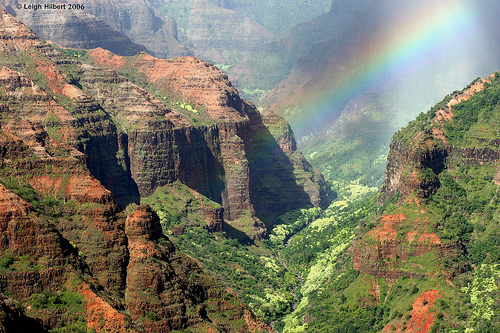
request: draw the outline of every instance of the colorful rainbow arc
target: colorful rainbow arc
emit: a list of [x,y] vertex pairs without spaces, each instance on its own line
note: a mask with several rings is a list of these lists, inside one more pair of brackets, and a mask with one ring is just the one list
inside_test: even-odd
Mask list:
[[332,80],[331,87],[322,90],[320,95],[314,92],[307,96],[302,104],[308,106],[303,108],[301,117],[304,121],[293,121],[293,123],[307,125],[307,119],[322,117],[328,113],[343,107],[347,101],[355,97],[361,92],[366,91],[378,86],[388,78],[395,75],[403,75],[408,69],[417,67],[431,57],[432,51],[446,41],[453,39],[460,43],[460,36],[469,31],[475,31],[477,24],[477,12],[474,5],[464,0],[435,0],[431,1],[416,1],[410,13],[399,18],[397,22],[390,23],[378,37],[354,52],[354,56],[348,60],[348,69],[350,66],[350,72],[358,75],[348,75],[340,80]]

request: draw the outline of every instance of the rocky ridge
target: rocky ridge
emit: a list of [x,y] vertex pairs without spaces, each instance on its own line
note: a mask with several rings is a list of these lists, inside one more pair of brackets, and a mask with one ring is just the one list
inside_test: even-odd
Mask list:
[[[179,168],[179,179],[224,207],[224,216],[226,220],[235,220],[244,216],[253,218],[256,224],[252,228],[262,234],[264,226],[258,221],[261,220],[268,226],[272,224],[276,214],[284,213],[292,207],[300,205],[323,205],[328,201],[321,174],[307,163],[301,153],[297,151],[293,135],[288,125],[279,117],[273,114],[260,114],[254,105],[241,99],[228,80],[228,77],[214,66],[192,57],[173,60],[158,59],[144,53],[130,58],[120,57],[101,49],[96,49],[89,52],[90,58],[98,65],[134,75],[153,87],[171,107],[188,114],[194,126],[190,133],[203,133],[208,129],[210,134],[206,140],[210,145],[205,151],[212,153],[207,157],[213,160],[211,170],[203,177],[195,177],[191,174],[185,174],[190,168]],[[261,190],[265,176],[276,179],[275,188],[277,195],[272,198],[264,197],[266,192]],[[145,194],[151,194],[157,184],[147,187],[138,187]],[[197,149],[183,159],[188,160],[201,150]],[[206,127],[195,126],[200,123],[211,124]],[[225,179],[217,184],[213,178]],[[285,192],[291,193],[286,196],[278,195]],[[207,179],[218,187],[206,183]],[[248,226],[240,226],[248,232]]]
[[[453,123],[453,114],[452,107],[471,98],[474,94],[482,90],[486,84],[491,82],[491,78],[486,78],[471,85],[461,93],[450,95],[445,101],[442,108],[438,106],[434,116],[429,121],[429,126],[402,139],[396,134],[391,143],[391,149],[389,153],[385,181],[378,198],[379,205],[388,204],[390,200],[396,200],[397,204],[408,208],[414,217],[409,219],[407,213],[388,214],[381,217],[377,227],[364,235],[354,248],[353,261],[354,268],[367,273],[392,279],[396,279],[404,275],[415,278],[422,276],[414,271],[402,271],[396,262],[396,257],[405,263],[412,257],[417,257],[434,250],[439,258],[450,258],[460,256],[462,250],[459,244],[447,242],[443,244],[440,238],[433,232],[427,232],[433,217],[420,202],[435,194],[440,185],[438,175],[446,169],[453,159],[459,156],[465,157],[469,164],[481,165],[486,162],[498,162],[497,152],[491,156],[474,150],[475,153],[467,154],[463,148],[452,146],[446,137],[445,125],[449,122]],[[375,242],[369,246],[362,246],[367,242]],[[457,272],[446,272],[450,276]]]
[[[196,331],[262,332],[272,330],[254,316],[248,308],[206,276],[194,261],[179,253],[162,233],[157,215],[147,206],[140,206],[127,217],[114,198],[115,193],[125,202],[134,198],[133,173],[123,149],[128,152],[129,132],[122,131],[121,115],[135,129],[135,133],[146,132],[148,124],[159,124],[161,134],[180,133],[180,138],[194,128],[182,117],[145,91],[112,71],[100,71],[70,59],[39,40],[31,30],[3,10],[0,14],[1,107],[0,136],[0,214],[1,250],[0,285],[2,296],[0,318],[6,330],[21,324],[38,331],[64,327],[75,331],[93,329],[107,331],[164,331],[190,329]],[[115,102],[123,107],[119,112],[109,107],[101,97],[107,93],[106,83],[124,91],[118,93]],[[118,180],[118,186],[125,184],[123,192],[108,190],[104,185]],[[219,315],[226,311],[233,313],[229,318]],[[136,274],[149,277],[148,284]],[[125,95],[130,96],[130,103],[126,104]],[[133,111],[134,105],[141,105],[140,109]]]
[[[496,323],[485,317],[481,320],[470,319],[459,324],[462,319],[455,314],[464,310],[463,300],[473,297],[469,293],[461,294],[456,286],[467,281],[467,274],[479,275],[478,271],[497,264],[498,258],[492,249],[497,227],[495,213],[497,209],[498,171],[499,158],[496,125],[499,98],[498,73],[482,79],[477,79],[462,91],[457,91],[449,95],[441,102],[394,135],[388,159],[385,182],[380,191],[378,201],[380,213],[373,221],[363,221],[353,244],[352,260],[353,268],[359,271],[361,279],[373,278],[367,301],[377,304],[390,304],[401,295],[401,287],[408,281],[429,281],[430,285],[418,282],[410,293],[418,294],[409,316],[391,319],[382,331],[415,332],[445,331],[454,326],[463,325],[479,331]],[[390,288],[384,300],[380,288]],[[471,312],[480,311],[472,300]],[[449,302],[455,303],[450,309]],[[394,291],[393,285],[399,285]]]
[[497,153],[478,152],[474,153],[460,147],[453,147],[446,137],[445,125],[449,122],[453,123],[453,114],[452,107],[463,101],[469,100],[474,94],[483,90],[486,84],[490,84],[492,77],[488,77],[472,84],[462,92],[449,96],[442,108],[438,107],[430,127],[420,130],[410,141],[394,139],[391,143],[391,147],[388,157],[387,170],[384,183],[380,191],[379,204],[383,205],[399,191],[399,202],[403,203],[413,191],[418,190],[419,198],[425,198],[432,194],[439,184],[431,180],[423,180],[418,178],[418,172],[429,167],[436,174],[442,172],[448,164],[446,160],[455,155],[462,155],[472,164],[481,164],[491,161],[498,161]]

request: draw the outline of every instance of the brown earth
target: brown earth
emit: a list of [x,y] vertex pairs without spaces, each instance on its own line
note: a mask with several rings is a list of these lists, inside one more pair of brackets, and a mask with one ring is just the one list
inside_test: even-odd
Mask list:
[[[403,276],[414,278],[420,278],[427,274],[433,274],[437,272],[414,272],[403,269],[404,265],[410,258],[420,256],[430,251],[436,251],[437,257],[441,259],[450,256],[456,255],[459,250],[456,244],[451,244],[443,245],[438,236],[434,233],[425,232],[430,222],[426,215],[409,221],[404,214],[399,213],[394,215],[389,214],[382,216],[377,227],[369,231],[360,239],[354,243],[353,256],[353,267],[363,273],[367,273],[379,277],[383,277],[393,280]],[[417,208],[415,212],[422,212],[421,207],[415,204]],[[447,275],[453,274],[453,272],[443,272]],[[405,231],[409,226],[413,230]],[[410,266],[418,266],[410,262]],[[443,273],[440,269],[438,273]]]
[[418,297],[417,298],[412,305],[412,310],[409,312],[410,318],[403,328],[403,324],[402,319],[397,320],[386,326],[381,333],[387,333],[394,332],[399,333],[403,332],[408,333],[429,333],[432,328],[438,312],[436,306],[434,305],[435,301],[441,297],[438,290],[428,290]]
[[90,330],[109,332],[126,332],[125,316],[112,307],[94,292],[91,289],[86,283],[82,283],[82,287],[81,292],[85,300],[85,306],[87,314],[87,328]]
[[[0,53],[2,61],[0,95],[0,171],[0,255],[5,263],[0,270],[0,292],[11,297],[0,302],[0,322],[5,330],[20,320],[42,331],[85,322],[86,327],[112,332],[128,329],[132,332],[183,330],[190,327],[211,328],[215,331],[240,332],[272,332],[270,328],[255,317],[247,307],[205,275],[195,262],[180,253],[162,233],[158,218],[149,206],[141,206],[128,217],[114,199],[114,192],[107,189],[105,182],[117,181],[120,186],[130,177],[130,165],[125,163],[126,158],[116,154],[121,148],[128,152],[129,146],[124,133],[117,130],[117,126],[102,106],[108,88],[102,83],[113,84],[126,91],[114,98],[131,96],[128,105],[126,100],[117,100],[117,106],[130,113],[131,123],[141,120],[152,125],[154,117],[163,117],[159,123],[166,128],[157,132],[167,136],[176,132],[186,145],[194,143],[181,135],[197,131],[179,115],[170,111],[166,106],[146,92],[113,72],[91,68],[67,58],[40,41],[26,28],[4,11],[0,10]],[[70,75],[58,67],[72,69],[73,80],[78,76],[81,89],[69,83]],[[85,87],[92,84],[103,93],[96,97],[91,96],[92,89]],[[226,310],[234,314],[227,319],[218,315]],[[145,102],[134,114],[132,105],[139,105]],[[214,224],[221,217],[214,213]],[[175,126],[185,126],[177,132]],[[131,136],[141,131],[129,131]]]

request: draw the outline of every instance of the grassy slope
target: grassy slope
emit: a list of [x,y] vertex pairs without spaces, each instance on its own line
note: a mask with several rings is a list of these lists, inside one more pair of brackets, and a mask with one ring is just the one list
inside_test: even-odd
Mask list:
[[[291,306],[294,300],[290,292],[297,282],[287,273],[276,257],[272,256],[270,250],[262,247],[258,247],[244,234],[226,224],[224,233],[218,232],[212,233],[207,230],[206,215],[200,207],[208,207],[217,208],[221,206],[194,192],[181,183],[176,183],[160,188],[152,195],[141,200],[152,206],[159,214],[165,234],[183,251],[199,261],[205,271],[221,283],[239,295],[241,300],[250,306],[258,316],[269,322],[291,312]],[[175,231],[181,228],[181,232]]]
[[[416,300],[430,290],[439,290],[440,297],[433,304],[429,311],[435,319],[431,332],[494,332],[500,327],[499,316],[500,254],[498,250],[500,206],[498,187],[494,181],[497,167],[491,162],[480,165],[467,165],[463,158],[458,156],[448,159],[447,168],[438,175],[440,185],[435,194],[421,203],[425,214],[414,204],[397,204],[397,198],[377,212],[376,204],[373,197],[367,197],[356,204],[340,209],[331,208],[323,215],[329,217],[317,220],[293,238],[291,244],[281,253],[287,263],[306,278],[300,289],[303,297],[296,310],[276,326],[281,332],[367,332],[379,331],[387,325],[392,324],[390,330],[398,331],[402,328],[411,330],[415,323],[412,317]],[[412,222],[426,215],[432,221],[425,232],[435,232],[444,243],[459,242],[463,247],[463,255],[453,258],[440,258],[432,251],[397,264],[400,269],[419,270],[426,276],[418,280],[401,277],[395,281],[359,273],[352,269],[352,253],[349,247],[360,219],[364,219],[356,237],[360,237],[377,226],[378,216],[389,214],[404,213]],[[471,99],[454,107],[453,125],[448,124],[446,137],[454,147],[488,147],[496,151],[499,146],[490,142],[498,138],[498,122],[500,118],[500,81],[498,79]],[[407,127],[395,135],[395,139],[408,142],[420,131],[431,125],[436,111],[448,101],[450,96],[427,113],[420,116]],[[466,271],[447,281],[444,275],[435,273],[443,269],[450,271]],[[374,297],[374,288],[377,284],[379,295]],[[404,235],[404,226],[398,232]]]

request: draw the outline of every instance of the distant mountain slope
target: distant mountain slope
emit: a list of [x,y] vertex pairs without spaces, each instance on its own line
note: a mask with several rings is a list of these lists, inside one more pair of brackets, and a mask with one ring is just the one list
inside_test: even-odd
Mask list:
[[[301,22],[291,28],[284,34],[279,35],[252,52],[235,64],[226,69],[231,79],[236,83],[243,93],[261,106],[266,107],[270,106],[288,91],[280,92],[275,91],[265,99],[266,94],[275,87],[278,89],[278,84],[289,77],[293,76],[294,67],[299,67],[303,57],[309,56],[309,53],[314,53],[318,43],[337,38],[342,38],[343,33],[348,33],[350,28],[353,24],[352,21],[356,19],[358,11],[370,4],[374,0],[359,0],[353,1],[333,0],[330,10],[306,22]],[[288,9],[281,12],[288,17],[278,20],[292,22],[295,18],[289,17]],[[293,89],[294,84],[299,84],[304,77],[294,82],[290,82],[291,86],[285,89]],[[286,96],[292,100],[292,96]]]
[[[63,46],[88,49],[102,47],[120,55],[134,55],[146,49],[159,57],[172,58],[180,56],[192,55],[191,51],[179,42],[179,36],[175,21],[165,18],[146,1],[105,1],[83,0],[78,3],[79,7],[69,9],[71,2],[65,1],[57,3],[61,6],[66,5],[64,9],[54,10],[43,8],[47,4],[54,4],[50,1],[31,1],[3,0],[0,4],[10,13],[32,28],[42,40],[50,40]],[[40,5],[41,9],[37,10],[27,9],[31,5]]]
[[[264,104],[287,119],[297,136],[299,146],[309,160],[324,173],[327,180],[360,181],[365,185],[378,186],[382,180],[383,168],[381,161],[388,150],[391,135],[419,113],[428,109],[444,95],[465,85],[476,77],[486,75],[500,67],[498,38],[490,32],[498,30],[498,21],[493,13],[498,12],[498,4],[491,1],[483,1],[472,3],[459,1],[404,3],[397,1],[386,0],[375,2],[365,2],[355,14],[355,18],[347,22],[342,34],[316,43],[295,64],[288,78],[279,83],[267,97]],[[325,19],[321,25],[334,30],[335,24],[325,20],[332,12],[317,20]],[[421,10],[426,20],[417,19]],[[461,43],[455,43],[455,39],[460,34]]]
[[321,0],[307,1],[303,0],[293,1],[269,1],[265,2],[256,0],[245,1],[239,0],[213,0],[212,3],[222,8],[233,10],[253,20],[263,26],[274,34],[283,33],[298,24],[309,21],[325,13],[330,9],[332,0]]

